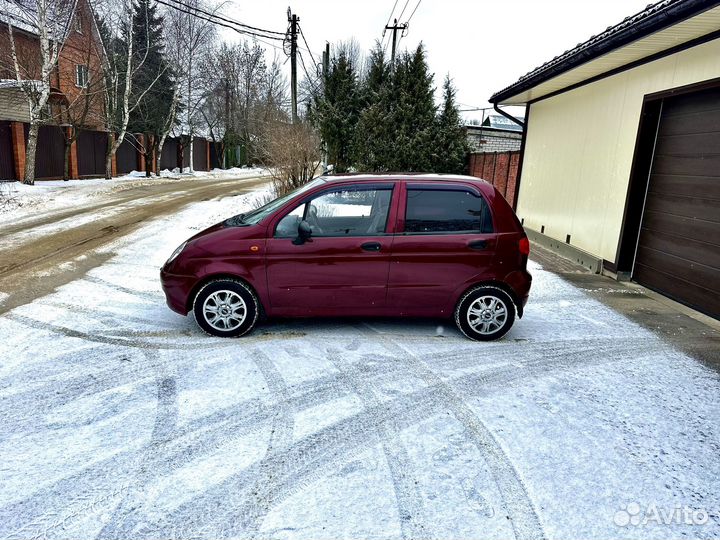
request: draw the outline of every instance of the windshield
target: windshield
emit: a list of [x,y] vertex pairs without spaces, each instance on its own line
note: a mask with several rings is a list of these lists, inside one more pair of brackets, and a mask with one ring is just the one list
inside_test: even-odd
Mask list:
[[253,225],[258,223],[293,198],[325,182],[324,178],[320,177],[302,186],[291,192],[247,213],[231,217],[225,222],[229,225]]

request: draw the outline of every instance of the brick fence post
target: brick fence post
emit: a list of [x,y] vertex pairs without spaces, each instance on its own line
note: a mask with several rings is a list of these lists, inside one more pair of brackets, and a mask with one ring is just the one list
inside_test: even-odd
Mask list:
[[12,147],[13,147],[13,152],[15,175],[17,180],[22,181],[24,177],[26,154],[26,144],[24,130],[24,124],[21,122],[10,122]]
[[[69,162],[69,178],[74,179],[79,178],[78,162],[77,145],[77,139],[72,142],[70,147]],[[68,139],[72,137],[72,127],[66,127],[66,136]]]
[[136,138],[138,142],[138,146],[136,151],[137,155],[137,161],[138,171],[143,172],[145,171],[145,155],[144,151],[145,143],[145,134],[137,134]]

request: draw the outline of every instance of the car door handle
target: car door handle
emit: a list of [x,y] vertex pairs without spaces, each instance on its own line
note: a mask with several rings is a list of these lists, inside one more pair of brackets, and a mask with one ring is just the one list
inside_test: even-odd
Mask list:
[[474,250],[483,250],[487,248],[488,244],[487,240],[477,240],[469,243],[468,246],[469,247]]
[[366,242],[361,245],[361,248],[365,251],[380,251],[381,249],[381,244],[378,242]]

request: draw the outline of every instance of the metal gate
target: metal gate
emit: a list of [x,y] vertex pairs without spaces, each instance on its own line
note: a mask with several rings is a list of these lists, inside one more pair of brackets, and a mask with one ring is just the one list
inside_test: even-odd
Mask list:
[[[61,128],[57,126],[44,125],[39,128],[38,134],[37,149],[35,159],[35,177],[38,179],[62,179],[64,170],[64,161],[65,139]],[[26,142],[29,129],[29,125],[25,123],[25,132]]]
[[13,149],[10,123],[5,121],[0,121],[0,180],[6,180],[15,178]]
[[78,171],[79,176],[102,176],[105,172],[105,157],[107,149],[108,137],[106,132],[96,131],[80,131],[77,141],[77,149]]

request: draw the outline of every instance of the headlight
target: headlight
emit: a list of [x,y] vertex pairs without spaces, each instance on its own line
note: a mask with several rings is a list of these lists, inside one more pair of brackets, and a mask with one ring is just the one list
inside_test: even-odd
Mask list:
[[187,241],[186,241],[176,248],[166,262],[166,264],[170,264],[183,250],[186,246],[187,245]]

